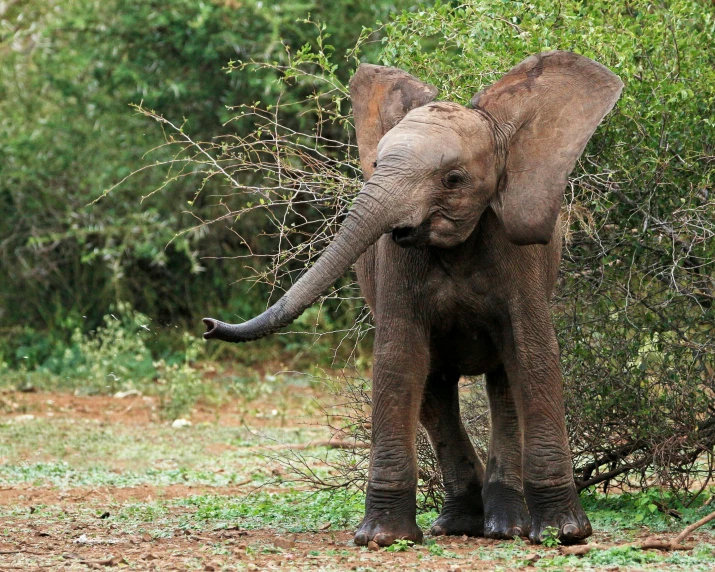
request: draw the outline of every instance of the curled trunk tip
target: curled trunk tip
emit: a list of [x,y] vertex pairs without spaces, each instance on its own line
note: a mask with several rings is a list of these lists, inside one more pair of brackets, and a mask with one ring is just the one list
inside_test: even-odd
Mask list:
[[206,326],[206,330],[204,334],[203,333],[203,338],[207,340],[212,339],[216,337],[219,324],[217,320],[210,318],[203,318],[203,322]]

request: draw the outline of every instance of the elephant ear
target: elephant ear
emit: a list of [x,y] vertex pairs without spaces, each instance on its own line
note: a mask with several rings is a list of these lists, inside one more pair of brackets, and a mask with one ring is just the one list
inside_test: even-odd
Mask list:
[[420,81],[408,73],[396,68],[365,64],[361,64],[349,84],[354,116],[358,147],[364,177],[366,181],[373,175],[377,152],[377,147],[381,138],[391,129],[411,110],[429,103],[437,96],[437,88]]
[[496,132],[506,140],[506,159],[499,190],[492,206],[501,220],[510,241],[516,244],[545,244],[550,241],[559,212],[568,177],[594,131],[619,98],[623,85],[620,79],[604,66],[585,57],[570,52],[552,51],[531,56],[520,63],[494,84],[472,98],[472,106],[487,113],[497,124]]

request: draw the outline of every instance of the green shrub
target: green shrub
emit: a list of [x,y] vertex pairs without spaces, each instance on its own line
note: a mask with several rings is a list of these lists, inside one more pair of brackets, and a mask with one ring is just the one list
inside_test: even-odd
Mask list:
[[[234,232],[218,230],[210,234],[201,228],[185,233],[225,189],[224,181],[205,187],[206,193],[196,198],[196,188],[202,185],[203,175],[164,145],[163,132],[130,109],[133,103],[157,110],[201,140],[222,132],[240,136],[253,131],[253,125],[223,124],[234,116],[229,107],[280,98],[295,104],[288,121],[296,130],[314,122],[302,103],[311,89],[281,94],[278,70],[266,69],[240,74],[226,72],[227,63],[256,58],[285,62],[303,46],[314,44],[314,26],[298,21],[311,13],[331,24],[331,44],[342,52],[353,45],[364,25],[409,2],[405,0],[380,0],[372,3],[303,1],[281,2],[210,0],[29,0],[0,4],[0,221],[0,334],[3,359],[12,369],[22,366],[18,359],[38,365],[67,343],[77,326],[85,333],[101,326],[108,307],[118,301],[127,302],[159,324],[191,324],[200,331],[199,318],[214,309],[245,316],[261,308],[268,289],[235,282],[252,274],[239,259],[207,264],[201,257],[236,257],[248,254],[248,248]],[[242,231],[252,238],[251,247],[264,242],[261,219],[245,220]],[[172,182],[171,193],[151,193],[163,184],[165,177]],[[115,185],[111,197],[92,203]],[[350,70],[346,67],[337,71],[347,80]],[[21,344],[23,357],[14,357]]]

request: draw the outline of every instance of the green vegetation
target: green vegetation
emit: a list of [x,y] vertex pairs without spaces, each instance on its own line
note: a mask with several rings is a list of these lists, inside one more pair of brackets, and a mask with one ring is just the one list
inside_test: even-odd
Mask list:
[[[304,46],[315,45],[315,26],[301,21],[310,15],[330,27],[330,43],[339,55],[356,43],[363,25],[370,26],[409,3],[400,0],[327,4],[315,1],[269,3],[250,0],[246,2],[175,0],[164,2],[136,0],[35,0],[7,3],[0,8],[0,182],[0,338],[0,363],[33,368],[62,353],[77,327],[85,334],[101,326],[111,307],[123,302],[151,318],[155,332],[171,335],[175,325],[199,329],[198,318],[212,310],[247,316],[264,306],[268,290],[233,283],[252,274],[239,259],[208,263],[204,258],[241,256],[261,248],[264,219],[243,220],[243,234],[253,237],[247,246],[229,229],[208,233],[200,229],[176,236],[206,214],[202,209],[213,201],[205,196],[222,192],[223,183],[205,188],[206,194],[194,199],[202,178],[194,176],[190,167],[172,164],[173,151],[164,145],[163,132],[129,107],[132,103],[155,109],[202,141],[216,135],[245,135],[253,125],[223,124],[233,117],[231,107],[258,102],[301,101],[311,89],[286,93],[276,81],[282,74],[272,68],[243,73],[226,73],[229,62],[256,60],[283,62]],[[297,104],[287,121],[294,129],[309,126],[315,121]],[[172,180],[171,193],[153,193],[168,176]],[[135,171],[140,171],[117,187],[107,200],[94,201]],[[345,67],[336,71],[347,82],[351,70]],[[374,55],[379,43],[368,47]]]
[[558,538],[559,530],[554,527],[548,527],[544,530],[543,537],[543,544],[547,547],[551,548],[556,547],[561,543]]

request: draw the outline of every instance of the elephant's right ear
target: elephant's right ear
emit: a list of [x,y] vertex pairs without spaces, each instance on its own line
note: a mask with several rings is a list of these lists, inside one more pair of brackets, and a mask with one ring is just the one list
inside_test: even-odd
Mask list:
[[367,181],[372,175],[377,154],[377,147],[380,139],[402,119],[410,110],[424,105],[435,99],[438,89],[420,81],[411,75],[399,69],[368,64],[361,64],[349,84],[354,116],[358,147],[364,177]]

